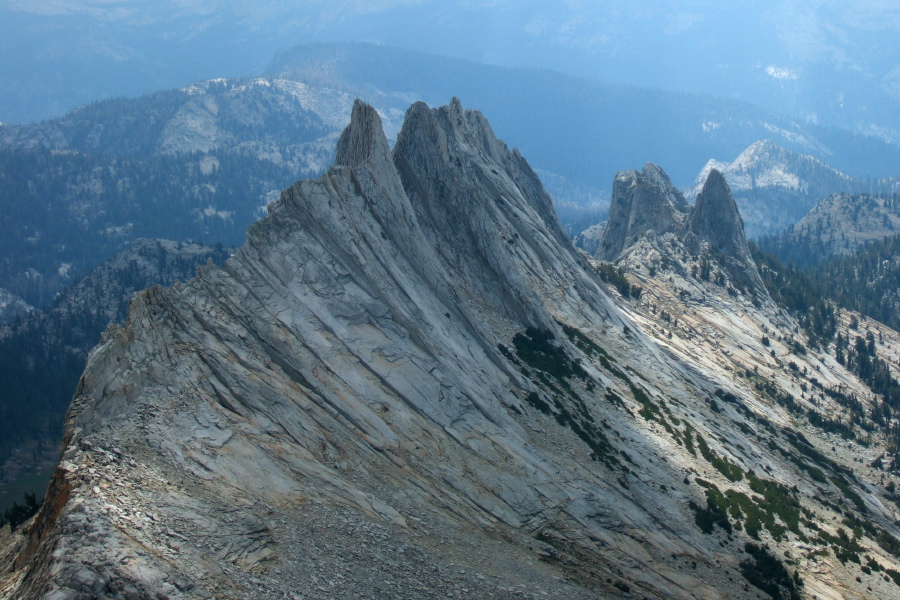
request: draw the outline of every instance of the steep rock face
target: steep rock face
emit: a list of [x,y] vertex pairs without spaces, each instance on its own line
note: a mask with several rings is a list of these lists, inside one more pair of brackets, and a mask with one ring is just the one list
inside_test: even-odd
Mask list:
[[648,162],[640,172],[632,170],[617,173],[614,181],[610,207],[609,221],[601,239],[596,255],[605,260],[613,260],[638,237],[650,230],[660,235],[681,230],[686,214],[690,209],[682,194],[673,184],[661,168]]
[[[15,501],[21,498],[20,488],[54,467],[57,461],[64,417],[89,352],[99,341],[101,334],[109,322],[124,323],[128,314],[128,303],[134,293],[153,285],[170,285],[176,281],[186,281],[195,275],[198,268],[210,260],[222,265],[229,255],[229,250],[167,240],[138,239],[57,297],[52,308],[38,312],[0,332],[0,412],[5,416],[0,422],[0,499],[4,507],[14,500],[7,495],[15,489]],[[47,485],[45,481],[33,483],[35,488]]]
[[765,289],[749,250],[744,232],[743,222],[727,182],[721,172],[712,169],[700,193],[687,221],[683,238],[687,246],[695,252],[700,252],[700,240],[705,241],[713,254],[731,270],[734,278],[740,282],[741,287],[749,286],[753,290],[763,293]]
[[[403,184],[415,209],[418,221],[436,238],[432,243],[442,262],[451,267],[447,274],[454,290],[462,290],[475,301],[473,310],[488,309],[487,313],[535,326],[550,327],[542,294],[549,274],[561,269],[575,270],[581,261],[570,247],[553,211],[552,202],[535,174],[516,150],[511,152],[494,135],[487,121],[477,111],[463,111],[457,99],[447,107],[431,110],[421,102],[412,106],[394,149],[394,161]],[[593,302],[593,294],[582,289],[578,293],[581,301],[592,303],[604,315],[608,309]]]
[[747,245],[744,235],[743,224],[736,204],[726,181],[719,171],[711,170],[706,182],[697,199],[688,221],[687,230],[708,241],[715,252],[742,256],[747,254]]
[[[495,138],[483,117],[456,102],[438,109],[413,105],[391,156],[375,111],[358,102],[338,148],[339,163],[319,179],[297,182],[248,233],[247,243],[221,268],[206,266],[191,282],[136,295],[125,328],[111,327],[92,353],[69,412],[62,459],[43,508],[24,535],[1,550],[0,591],[14,597],[221,598],[447,597],[449,593],[477,596],[582,598],[628,594],[649,598],[751,598],[740,572],[746,537],[699,529],[712,486],[737,487],[745,496],[761,484],[806,504],[818,491],[792,459],[771,449],[788,444],[750,387],[725,370],[710,375],[651,340],[632,307],[613,304],[601,279],[566,241],[541,185],[522,157]],[[733,390],[744,412],[709,402],[717,388]],[[887,510],[872,500],[871,511],[889,525]],[[873,494],[853,479],[849,485],[868,500]]]

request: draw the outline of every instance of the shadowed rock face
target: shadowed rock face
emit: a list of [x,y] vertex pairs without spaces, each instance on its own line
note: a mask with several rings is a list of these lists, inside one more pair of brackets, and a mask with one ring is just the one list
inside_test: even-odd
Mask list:
[[707,241],[714,252],[742,257],[749,255],[744,232],[743,222],[739,214],[738,209],[726,180],[718,170],[712,169],[697,199],[688,221],[687,230]]
[[671,182],[662,169],[648,162],[640,172],[632,170],[618,173],[614,180],[608,225],[601,239],[596,256],[609,261],[613,260],[636,239],[648,231],[653,231],[659,235],[670,232],[675,232],[680,229],[690,208],[680,191]]

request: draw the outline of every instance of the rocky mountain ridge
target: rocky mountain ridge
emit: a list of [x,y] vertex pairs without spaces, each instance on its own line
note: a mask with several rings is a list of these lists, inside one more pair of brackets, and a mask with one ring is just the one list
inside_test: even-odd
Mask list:
[[768,251],[778,254],[784,260],[804,266],[816,265],[832,259],[857,253],[871,243],[895,236],[900,229],[900,211],[897,194],[883,195],[855,194],[833,194],[819,202],[799,221],[781,234],[760,239],[761,246]]
[[[138,98],[100,101],[76,109],[56,119],[30,124],[0,127],[0,146],[11,149],[30,150],[45,148],[104,156],[138,159],[159,155],[229,151],[288,166],[301,177],[319,174],[332,162],[335,140],[345,125],[354,98],[345,90],[274,77],[208,79],[177,89],[161,91]],[[387,133],[393,138],[398,131],[406,100],[387,93],[377,93]]]
[[[748,405],[730,395],[740,389],[764,404],[771,403],[763,414],[783,425],[787,446],[769,445],[787,458],[791,446],[807,458],[795,462],[818,483],[829,481],[841,489],[840,477],[826,476],[811,465],[846,464],[857,479],[883,486],[878,502],[896,515],[893,475],[897,448],[888,422],[881,417],[886,405],[893,406],[896,381],[888,365],[900,360],[900,335],[889,327],[815,298],[802,307],[808,314],[798,315],[773,302],[770,294],[745,289],[732,278],[733,271],[715,254],[693,252],[675,232],[658,235],[651,229],[630,239],[630,244],[616,258],[611,268],[626,273],[629,293],[622,295],[625,311],[650,336],[705,376],[730,380],[734,387],[717,391],[710,407],[724,417],[730,404],[746,415]],[[803,597],[891,597],[897,593],[889,584],[900,579],[892,566],[888,578],[879,561],[872,560],[857,575],[853,567],[843,571],[863,545],[850,543],[856,550],[846,554],[843,541],[830,546],[837,561],[829,559],[829,540],[863,538],[872,535],[858,528],[855,533],[819,534],[818,543],[802,540],[784,553],[796,560],[798,548],[800,568],[816,575],[805,578]],[[708,518],[730,511],[741,512],[738,489],[721,490],[719,485],[708,487]],[[873,515],[867,502],[859,497],[852,501],[859,513],[839,511],[831,519],[856,528]],[[764,266],[766,287],[781,295],[792,293],[789,286],[781,288],[789,270],[777,273]],[[878,544],[896,557],[895,537],[884,536]],[[833,510],[831,491],[818,487],[821,505]],[[592,263],[597,272],[610,273],[610,264],[596,260]],[[727,463],[715,467],[733,481]],[[758,525],[746,520],[742,528],[749,533]],[[879,370],[886,383],[876,383],[873,369]],[[830,519],[816,510],[820,525]],[[772,587],[767,591],[772,597],[784,596]],[[762,487],[751,483],[751,488],[760,494]],[[813,507],[804,503],[803,513]],[[848,582],[855,577],[857,588]],[[772,431],[763,419],[762,426]]]
[[612,263],[645,235],[664,236],[668,234],[674,235],[695,255],[703,254],[730,268],[734,280],[742,286],[763,294],[764,288],[749,251],[739,210],[723,175],[714,168],[710,171],[694,205],[690,206],[665,173],[656,165],[648,163],[641,172],[631,171],[618,173],[614,182],[609,220],[601,236],[596,256]]
[[[9,0],[0,13],[16,43],[4,57],[1,121],[51,116],[96,98],[134,94],[222,73],[249,73],[274,53],[301,40],[345,39],[360,40],[513,66],[562,69],[573,75],[648,87],[744,98],[773,110],[790,111],[793,120],[851,128],[897,141],[896,95],[898,52],[891,43],[898,30],[893,6],[873,0],[850,7],[798,7],[770,1],[753,7],[729,10],[710,0],[684,7],[643,3],[637,15],[615,11],[611,5],[578,5],[561,14],[544,2],[525,7],[510,2],[480,1],[451,5],[441,2],[382,1],[367,6],[352,2],[310,5],[300,12],[292,2],[275,1],[262,10],[240,4],[130,2],[126,8],[95,2],[71,0],[63,4]],[[717,77],[709,78],[708,56],[720,57]],[[665,57],[667,69],[660,69],[649,57]],[[42,33],[47,31],[59,32],[50,40]]]
[[[497,140],[484,117],[455,101],[439,109],[413,104],[391,152],[375,109],[359,101],[338,144],[336,164],[322,178],[294,183],[248,233],[248,242],[223,267],[205,266],[191,282],[136,295],[125,327],[110,327],[91,356],[68,415],[63,454],[43,507],[23,536],[6,539],[0,590],[9,595],[64,598],[86,596],[191,598],[385,596],[597,597],[708,598],[799,597],[801,580],[811,593],[849,598],[896,591],[887,574],[898,572],[896,513],[868,470],[849,469],[851,448],[839,453],[814,427],[801,437],[786,406],[840,405],[824,392],[850,385],[867,405],[874,400],[854,376],[821,351],[800,352],[779,337],[769,355],[764,332],[791,332],[797,324],[761,291],[742,286],[725,258],[744,259],[716,223],[741,224],[722,177],[711,176],[706,198],[687,220],[695,252],[674,233],[633,235],[618,260],[646,279],[644,292],[625,300],[604,281],[601,264],[574,250],[554,215],[551,200],[521,154]],[[694,325],[688,310],[666,320],[656,294],[705,316]],[[897,353],[899,335],[879,327],[884,353]],[[865,553],[867,573],[838,557]],[[679,331],[658,332],[661,322]]]
[[[334,146],[357,95],[379,109],[389,140],[395,137],[409,102],[460,95],[495,114],[495,126],[529,155],[555,199],[564,227],[573,236],[604,218],[607,180],[623,164],[640,164],[649,155],[664,163],[679,183],[687,183],[710,156],[732,155],[764,135],[795,151],[830,157],[849,172],[891,175],[900,150],[869,138],[799,124],[744,104],[630,88],[572,78],[555,73],[496,67],[364,44],[321,44],[300,47],[280,54],[261,77],[208,80],[143,96],[93,102],[52,120],[23,125],[0,126],[0,180],[12,199],[12,210],[3,216],[5,229],[14,233],[0,251],[9,258],[0,264],[0,286],[34,307],[45,308],[56,294],[136,238],[146,237],[240,244],[244,232],[287,185],[298,178],[320,175],[332,162]],[[778,196],[761,198],[761,207],[779,203]],[[569,131],[565,144],[559,142],[559,131]]]

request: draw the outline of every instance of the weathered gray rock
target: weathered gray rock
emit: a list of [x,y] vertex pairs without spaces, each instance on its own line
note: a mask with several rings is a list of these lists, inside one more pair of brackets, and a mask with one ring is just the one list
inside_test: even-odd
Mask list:
[[776,468],[780,482],[811,481],[789,460],[768,450],[780,434],[758,426],[751,413],[715,410],[708,400],[719,386],[752,395],[724,371],[708,375],[651,340],[641,325],[610,300],[605,285],[566,240],[540,182],[520,155],[495,138],[483,116],[454,102],[439,109],[413,105],[391,154],[375,110],[359,102],[338,147],[338,163],[319,179],[297,182],[248,233],[247,242],[223,268],[208,265],[186,284],[148,290],[135,296],[126,327],[111,327],[92,353],[69,412],[62,459],[43,508],[17,547],[3,546],[10,567],[0,573],[0,590],[9,595],[42,598],[114,597],[227,598],[441,597],[462,596],[589,598],[627,593],[646,598],[748,597],[738,571],[744,538],[701,534],[690,505],[703,506],[707,494],[694,478],[734,486],[693,445],[701,434],[711,451],[743,469]]
[[626,248],[647,231],[653,231],[659,235],[680,230],[690,209],[682,194],[673,184],[661,168],[648,162],[640,172],[632,170],[618,173],[614,180],[610,208],[609,221],[601,239],[596,256],[607,261],[612,261]]
[[691,212],[682,237],[687,247],[697,254],[703,251],[701,244],[705,242],[708,250],[716,260],[723,263],[731,273],[737,285],[742,288],[749,288],[760,294],[765,294],[765,289],[749,250],[742,221],[736,202],[724,177],[718,170],[712,169],[703,187]]
[[641,172],[631,171],[618,173],[614,181],[610,217],[602,236],[595,257],[611,262],[624,258],[623,254],[645,236],[661,237],[671,233],[693,253],[722,264],[729,272],[736,287],[749,290],[760,297],[768,296],[749,251],[740,214],[726,181],[719,171],[712,169],[693,207],[689,206],[660,167],[649,162]]
[[707,241],[714,252],[740,257],[749,255],[742,222],[738,209],[727,183],[720,172],[712,169],[696,201],[687,224],[687,231]]

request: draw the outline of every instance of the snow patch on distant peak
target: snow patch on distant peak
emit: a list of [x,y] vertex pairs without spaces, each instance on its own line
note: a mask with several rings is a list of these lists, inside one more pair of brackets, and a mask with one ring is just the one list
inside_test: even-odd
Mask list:
[[766,74],[777,80],[795,80],[799,79],[799,75],[795,72],[785,68],[777,67],[773,65],[769,65],[765,70]]
[[782,137],[787,141],[801,145],[826,155],[833,155],[832,151],[818,141],[808,138],[801,134],[789,131],[767,123],[762,126],[768,131]]

